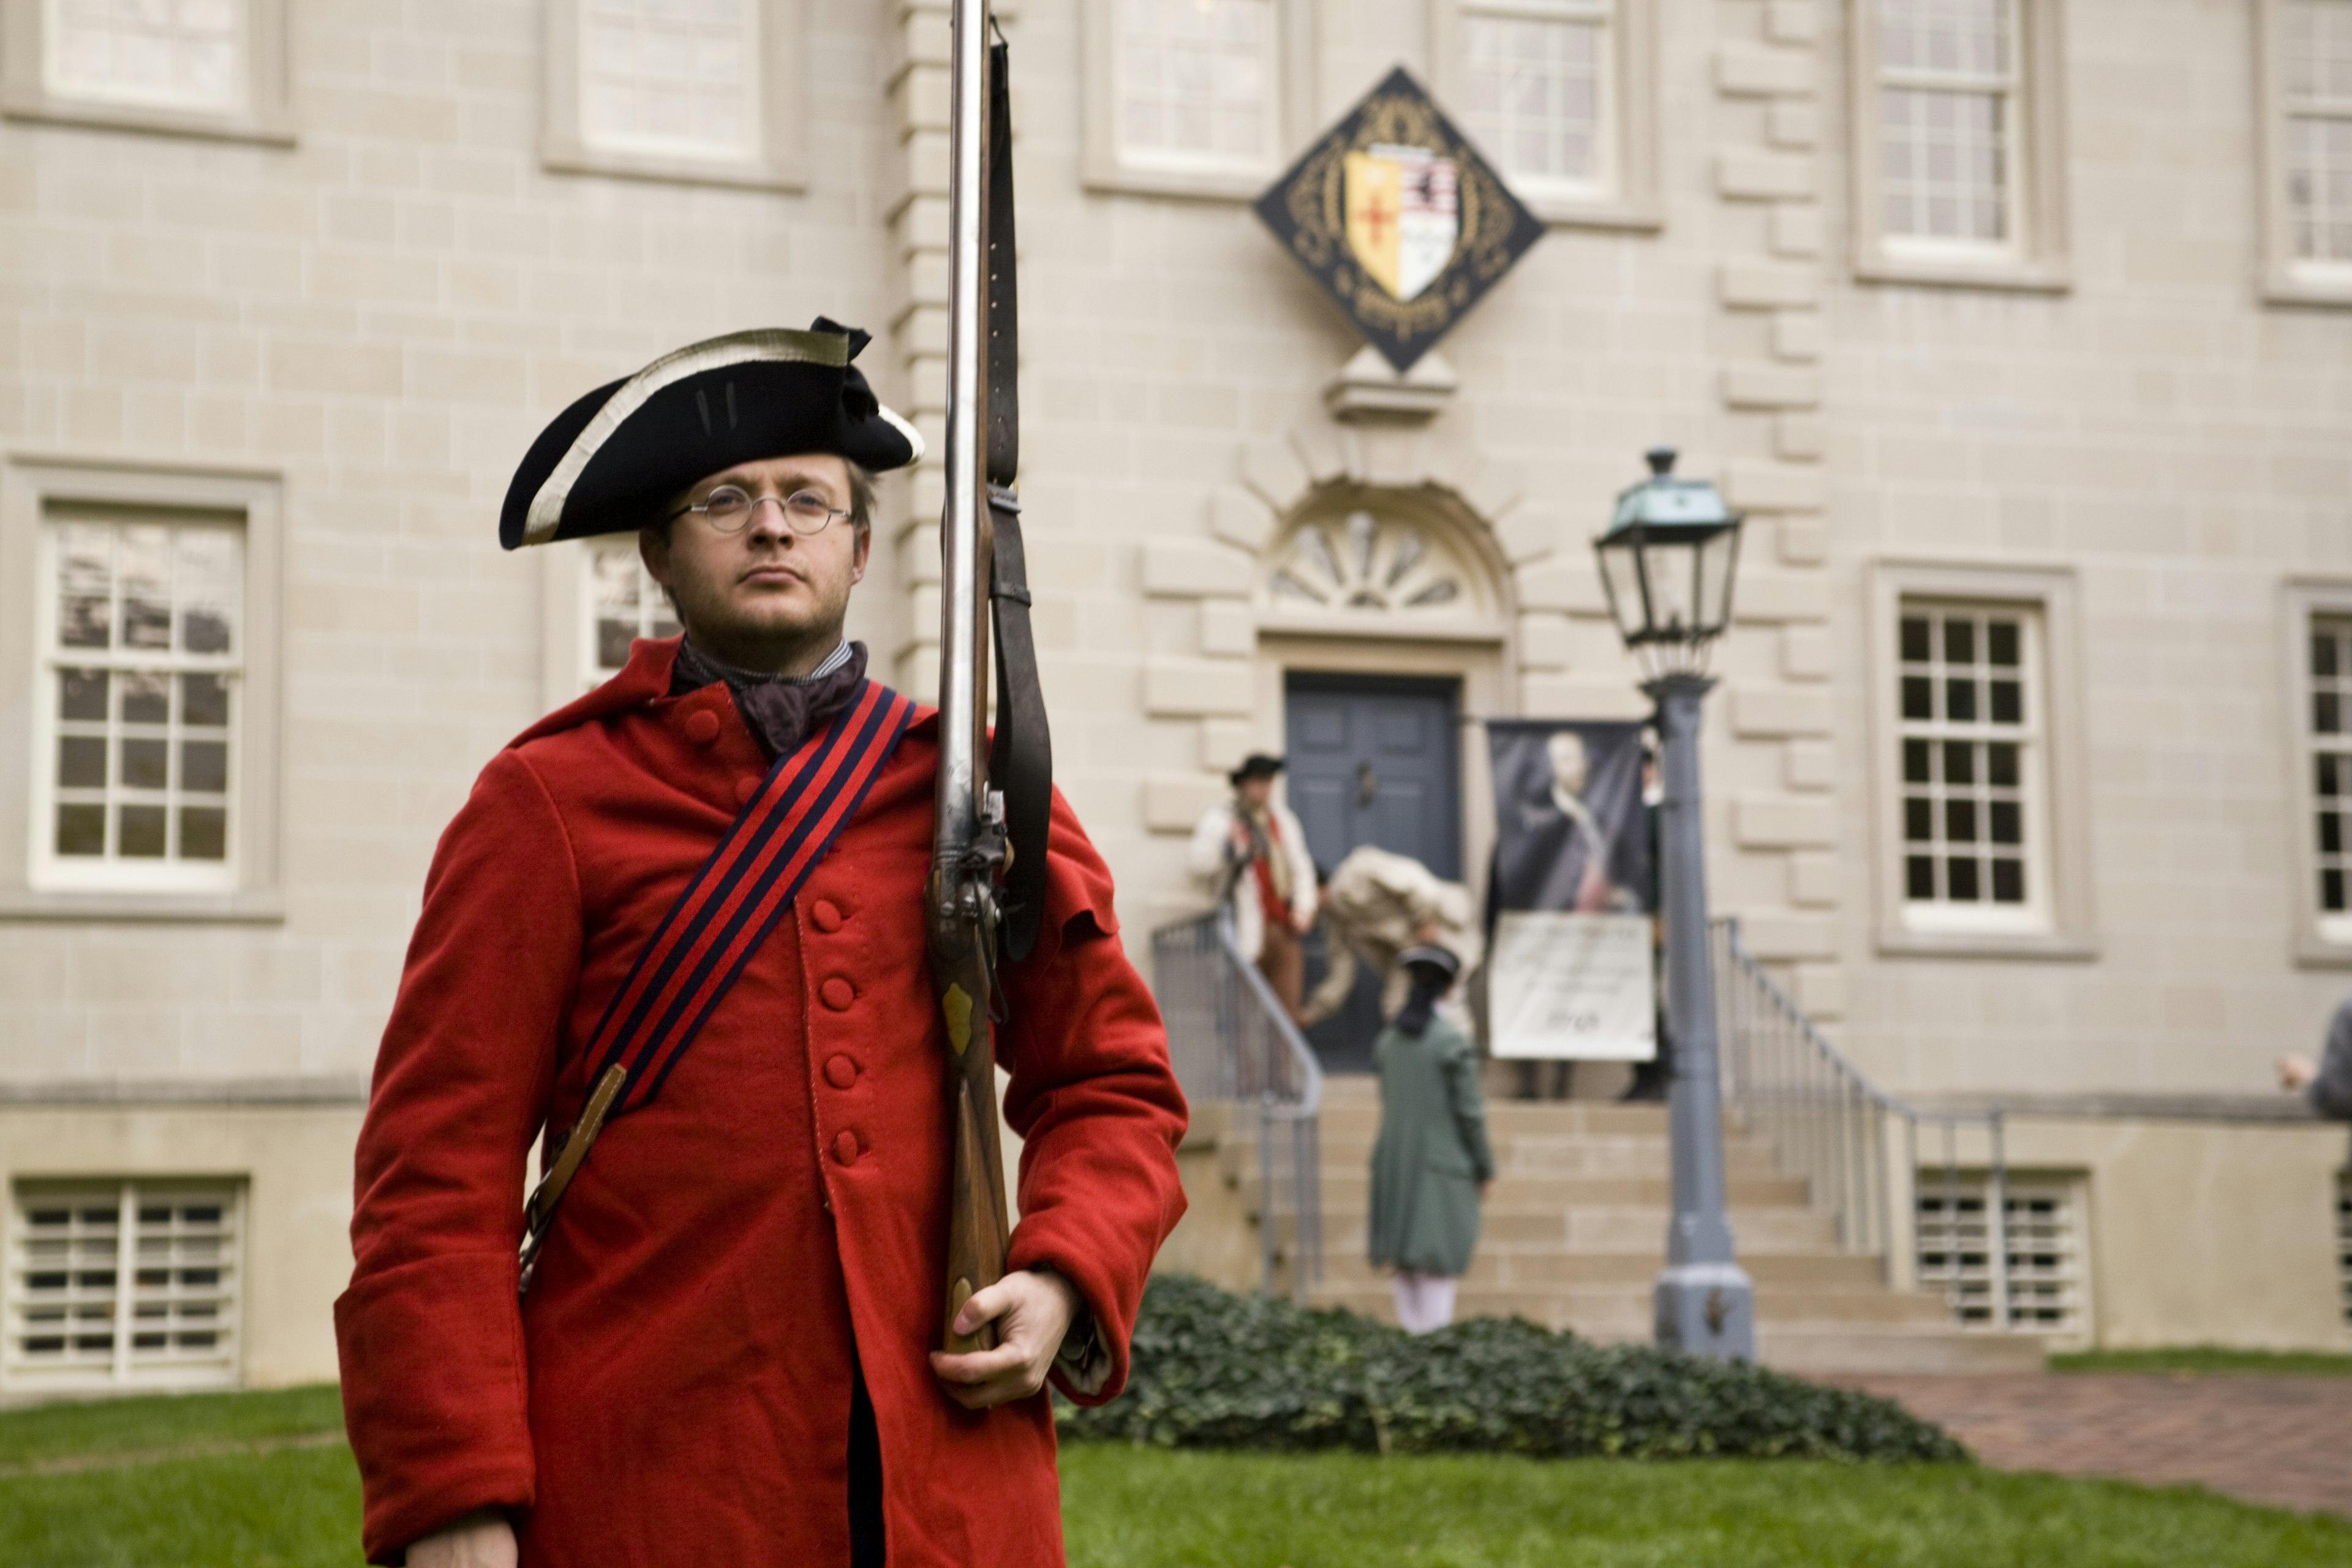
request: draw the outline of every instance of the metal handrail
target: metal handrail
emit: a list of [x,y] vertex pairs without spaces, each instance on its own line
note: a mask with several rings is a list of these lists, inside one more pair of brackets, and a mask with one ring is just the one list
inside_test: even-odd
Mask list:
[[[1948,1294],[1956,1315],[1965,1320],[1966,1260],[1972,1248],[1961,1223],[1959,1142],[1963,1130],[1982,1130],[1987,1175],[1981,1245],[1994,1328],[2011,1324],[2010,1258],[2003,1112],[1997,1105],[1977,1111],[1924,1110],[1877,1087],[1828,1039],[1743,943],[1737,918],[1722,918],[1714,923],[1723,1088],[1727,1105],[1773,1145],[1779,1168],[1806,1181],[1812,1205],[1834,1215],[1840,1244],[1849,1252],[1878,1255],[1890,1284],[1919,1285],[1927,1257],[1918,1227],[1920,1129],[1940,1131]],[[1899,1180],[1889,1133],[1899,1127],[1902,1135]]]
[[1286,1216],[1293,1222],[1290,1289],[1302,1305],[1321,1272],[1318,1120],[1324,1077],[1319,1062],[1258,967],[1241,949],[1229,902],[1208,913],[1162,927],[1152,933],[1154,988],[1168,1030],[1171,1060],[1188,1100],[1228,1103],[1237,1129],[1255,1140],[1259,1167],[1262,1290],[1275,1294],[1280,1257],[1277,1232]]

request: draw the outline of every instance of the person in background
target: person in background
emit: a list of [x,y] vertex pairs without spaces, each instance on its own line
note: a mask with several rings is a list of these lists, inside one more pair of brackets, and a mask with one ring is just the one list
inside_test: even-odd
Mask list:
[[1188,851],[1189,870],[1215,898],[1232,901],[1236,938],[1244,953],[1255,962],[1292,1019],[1298,1017],[1304,984],[1304,951],[1299,938],[1315,923],[1318,900],[1317,879],[1304,829],[1294,813],[1274,799],[1274,782],[1285,765],[1279,757],[1254,752],[1228,775],[1234,793],[1231,801],[1212,806],[1197,823]]
[[2276,1068],[2283,1089],[2304,1093],[2318,1114],[2336,1120],[2352,1121],[2352,998],[2347,998],[2334,1013],[2325,1041],[2323,1057],[2315,1062],[2308,1056],[2292,1053],[2280,1057]]
[[1496,1172],[1483,1115],[1477,1059],[1470,1039],[1436,1010],[1460,973],[1459,960],[1444,947],[1426,945],[1405,949],[1398,962],[1411,981],[1407,1001],[1375,1045],[1382,1116],[1371,1159],[1370,1257],[1374,1267],[1391,1267],[1399,1323],[1410,1332],[1425,1334],[1452,1321],[1457,1279],[1466,1270],[1479,1233],[1479,1205]]
[[1313,1026],[1345,1006],[1361,963],[1369,962],[1386,983],[1380,1011],[1383,1020],[1394,1016],[1406,1001],[1408,981],[1398,957],[1414,945],[1437,945],[1451,951],[1464,973],[1477,968],[1485,948],[1467,888],[1441,879],[1414,858],[1366,845],[1350,851],[1330,873],[1320,892],[1321,916],[1328,934],[1330,968],[1299,1013],[1301,1027]]

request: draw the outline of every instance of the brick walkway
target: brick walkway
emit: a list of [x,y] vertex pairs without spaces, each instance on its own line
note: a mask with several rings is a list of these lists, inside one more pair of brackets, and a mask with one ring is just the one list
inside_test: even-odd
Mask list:
[[2001,1468],[2116,1477],[2155,1485],[2193,1483],[2251,1502],[2352,1516],[2352,1379],[2262,1376],[2045,1374],[2019,1376],[1856,1376],[1833,1380],[1894,1398],[1967,1443],[1984,1463]]

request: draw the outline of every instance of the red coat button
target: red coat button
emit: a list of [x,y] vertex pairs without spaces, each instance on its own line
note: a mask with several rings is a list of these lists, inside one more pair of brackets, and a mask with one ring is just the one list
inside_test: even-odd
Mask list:
[[846,1090],[854,1085],[857,1076],[857,1065],[845,1055],[835,1055],[825,1062],[824,1072],[827,1082],[837,1089]]
[[830,933],[838,930],[844,922],[845,917],[837,906],[828,900],[819,900],[811,908],[811,920],[820,931]]
[[855,998],[855,989],[847,980],[838,977],[825,979],[820,988],[820,996],[826,1006],[835,1011],[846,1011]]
[[759,777],[747,776],[738,781],[735,787],[735,797],[739,805],[747,805],[761,787],[762,781]]
[[855,1133],[845,1131],[837,1134],[833,1143],[833,1153],[837,1163],[845,1167],[855,1164],[861,1152],[858,1141]]
[[720,722],[717,714],[706,709],[693,712],[685,719],[684,727],[687,734],[695,743],[707,745],[716,741],[719,731]]

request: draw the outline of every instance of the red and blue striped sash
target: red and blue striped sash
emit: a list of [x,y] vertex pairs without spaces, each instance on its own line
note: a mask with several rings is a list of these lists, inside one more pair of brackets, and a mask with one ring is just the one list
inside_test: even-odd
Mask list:
[[625,1086],[608,1111],[615,1116],[650,1103],[761,943],[855,813],[909,725],[917,708],[912,700],[868,679],[847,707],[820,733],[775,763],[721,840],[668,910],[601,1018],[585,1054],[596,1064],[591,1081],[600,1080],[616,1065],[625,1068]]

